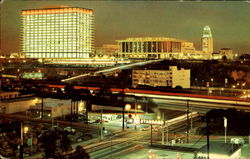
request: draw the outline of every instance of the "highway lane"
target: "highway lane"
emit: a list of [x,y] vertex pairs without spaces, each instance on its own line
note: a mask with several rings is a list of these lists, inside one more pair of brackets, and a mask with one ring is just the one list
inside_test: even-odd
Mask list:
[[155,99],[154,97],[153,101],[158,105],[160,109],[165,109],[178,110],[185,111],[187,110],[187,106],[189,106],[189,110],[192,111],[190,110],[197,112],[205,113],[212,109],[225,109],[234,108],[240,110],[250,111],[250,103],[244,103],[242,106],[242,103],[228,103],[226,100],[226,103],[222,103],[222,101],[220,101],[220,103],[216,101],[217,102],[204,102],[189,100],[184,100],[166,99]]
[[[130,89],[126,88],[122,89],[123,88],[110,88],[110,90],[114,93],[124,92],[125,95],[131,95],[135,96],[140,97],[150,98],[154,100],[157,100],[157,103],[176,102],[185,103],[183,102],[189,101],[191,105],[192,105],[197,108],[202,108],[202,109],[206,108],[211,109],[222,109],[235,108],[239,110],[248,111],[250,111],[250,99],[244,99],[236,97],[219,96],[211,95],[190,94],[186,93],[160,92],[162,91],[152,90]],[[91,91],[101,89],[98,87],[78,86],[74,86],[75,89],[87,89]],[[47,86],[51,87],[64,88],[64,85],[54,85],[48,84]],[[161,100],[164,102],[159,102],[159,100]]]
[[[119,70],[126,69],[136,66],[145,65],[151,63],[162,61],[163,60],[153,60],[149,61],[146,61],[134,63],[125,65],[118,66],[102,70],[94,72],[94,74],[102,73],[104,74],[115,71]],[[84,74],[72,77],[65,79],[62,80],[62,82],[68,82],[76,80],[80,78],[86,77],[92,75],[89,73],[85,73],[87,74]]]

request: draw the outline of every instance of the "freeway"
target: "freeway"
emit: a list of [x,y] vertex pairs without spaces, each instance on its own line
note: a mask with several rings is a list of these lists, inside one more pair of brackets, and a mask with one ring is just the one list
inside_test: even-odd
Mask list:
[[[211,95],[202,95],[196,94],[180,93],[164,92],[153,90],[129,89],[127,88],[124,89],[120,88],[111,88],[110,90],[114,93],[124,92],[125,95],[134,95],[132,96],[151,98],[155,103],[160,105],[163,109],[164,106],[167,110],[168,107],[176,106],[177,110],[181,108],[183,111],[183,108],[187,106],[187,102],[188,100],[189,104],[190,107],[202,109],[202,112],[205,112],[210,109],[223,109],[234,108],[238,110],[246,111],[250,111],[250,99],[244,99],[236,97],[219,96]],[[74,86],[74,89],[85,89],[92,90],[90,91],[101,89],[98,87],[76,86]],[[48,84],[46,85],[50,87],[62,88],[66,87],[63,85],[56,85]]]
[[[162,61],[160,60],[153,60],[149,61],[146,61],[134,63],[125,65],[118,66],[111,68],[106,69],[94,72],[94,74],[102,73],[104,74],[115,71],[129,68],[136,66],[145,65],[147,64]],[[76,80],[80,78],[86,77],[92,75],[89,73],[85,73],[87,74],[84,74],[72,77],[65,79],[62,80],[62,82],[68,82]]]
[[250,111],[250,100],[248,99],[244,99],[233,97],[214,96],[206,95],[189,94],[181,93],[175,93],[163,92],[155,91],[135,90],[131,91],[125,91],[127,95],[132,95],[141,97],[145,97],[152,98],[155,103],[159,105],[160,108],[165,109],[169,109],[169,107],[174,108],[180,109],[182,110],[187,108],[187,106],[191,107],[195,110],[201,112],[205,112],[211,109],[223,109],[234,108],[238,110],[249,111]]

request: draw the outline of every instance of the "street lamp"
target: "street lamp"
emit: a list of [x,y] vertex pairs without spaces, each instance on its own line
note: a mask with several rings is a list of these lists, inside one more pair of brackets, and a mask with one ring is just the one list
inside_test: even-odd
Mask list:
[[225,117],[223,117],[224,121],[225,134],[225,144],[226,142],[226,137],[227,133],[226,135],[227,131],[226,132],[227,128],[227,118]]
[[131,109],[131,104],[127,104],[126,103],[125,108],[128,112],[129,114],[129,110]]
[[135,104],[135,115],[136,117],[137,109],[141,109],[141,105],[137,105],[137,107]]
[[244,86],[245,88],[246,83],[245,82],[241,84],[241,90]]
[[224,88],[221,88],[220,91],[220,96],[222,93],[223,90],[224,92]]
[[212,94],[212,90],[209,90],[208,93],[208,95]]
[[[125,110],[127,110],[129,115],[129,110],[131,109],[131,104],[127,104],[125,105]],[[127,127],[127,120],[126,120],[126,127]],[[128,115],[128,116],[130,116]],[[123,118],[125,118],[123,117]]]
[[212,77],[211,79],[211,85],[213,88],[213,83],[214,79]]
[[30,127],[25,126],[23,129],[23,132],[26,134],[28,132],[29,128]]
[[20,157],[19,155],[20,159],[23,159],[23,149],[24,151],[23,146],[23,137],[24,133],[27,133],[29,129],[29,127],[25,126],[23,126],[23,121],[21,121],[21,141],[19,149],[20,151],[20,155],[19,153]]

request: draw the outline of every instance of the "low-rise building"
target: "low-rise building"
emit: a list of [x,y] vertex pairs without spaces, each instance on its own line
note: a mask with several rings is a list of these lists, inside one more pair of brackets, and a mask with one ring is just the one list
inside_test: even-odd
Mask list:
[[102,56],[111,57],[118,57],[118,45],[116,44],[105,44],[103,45],[101,46],[103,47],[96,47],[95,50],[95,55],[99,57],[104,57]]
[[133,70],[132,75],[132,83],[133,87],[135,87],[139,85],[146,85],[155,87],[159,86],[168,87],[176,88],[175,87],[179,86],[183,88],[190,88],[190,70],[181,68],[182,69],[178,70],[177,66],[171,66],[170,65],[169,70]]
[[181,44],[182,40],[178,40],[173,38],[153,37],[141,37],[137,38],[128,38],[124,40],[118,40],[118,54],[120,57],[127,58],[136,58],[155,59],[177,57],[181,52]]
[[122,40],[118,40],[118,56],[123,58],[140,59],[194,59],[208,59],[212,58],[210,52],[209,54],[203,51],[199,51],[195,49],[194,44],[194,43],[186,41],[187,40],[181,40],[173,38],[163,37],[139,37],[137,38],[129,38]]
[[[209,145],[209,159],[240,159],[241,157],[241,145],[239,144],[223,143],[211,142]],[[202,147],[196,152],[195,151],[194,159],[208,159],[207,146],[208,145],[206,145]]]
[[229,48],[224,48],[220,49],[220,52],[219,52],[222,57],[224,56],[228,59],[233,59],[234,57],[233,50]]
[[18,99],[13,99],[5,100],[0,102],[0,113],[10,114],[24,112],[28,110],[30,106],[35,104],[39,101],[38,100],[37,98],[16,98]]
[[[71,113],[75,114],[76,113],[80,114],[86,109],[85,106],[86,105],[85,102],[71,102],[71,100],[54,99],[50,98],[47,98],[43,99],[43,104],[44,116],[48,118],[65,117],[63,116],[70,115]],[[30,106],[30,111],[31,111],[33,115],[37,113],[38,116],[40,116],[42,108],[42,102],[40,101]]]
[[19,97],[20,93],[16,91],[12,92],[1,92],[0,90],[0,100],[4,100],[9,99],[18,98]]

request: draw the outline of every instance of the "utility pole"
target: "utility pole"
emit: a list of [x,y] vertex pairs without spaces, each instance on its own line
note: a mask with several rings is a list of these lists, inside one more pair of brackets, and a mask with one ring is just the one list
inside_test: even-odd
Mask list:
[[162,145],[164,145],[165,132],[165,125],[163,125],[162,132]]
[[[41,115],[41,119],[43,119],[44,113],[44,104],[43,93],[42,95],[41,98],[42,96],[42,100],[41,107],[42,109],[41,112],[42,110]],[[42,92],[43,92],[43,91],[42,90]]]
[[72,130],[72,102],[73,102],[71,98],[71,112],[70,116],[71,128],[71,132]]
[[125,122],[125,111],[124,113],[125,109],[125,106],[123,101],[122,114],[122,120],[123,118],[122,127],[122,128],[124,132]]
[[152,146],[152,122],[151,124],[151,148]]
[[187,143],[189,143],[189,100],[187,100],[187,113],[186,126],[186,132],[187,130],[186,136],[187,134],[186,139]]
[[193,108],[191,106],[191,132],[193,128]]
[[21,143],[19,148],[20,152],[20,155],[19,153],[20,156],[19,157],[21,158],[19,159],[23,159],[23,122],[22,120],[20,125],[21,127]]
[[101,109],[101,140],[103,140],[103,118],[102,117],[103,113],[103,109]]
[[208,148],[210,148],[209,141],[209,132],[210,134],[209,129],[209,120],[207,116],[206,120],[207,126],[207,159],[209,159],[209,153],[210,149]]
[[169,144],[169,140],[168,135],[169,135],[168,128],[168,121],[167,121],[166,125],[167,131],[166,138],[167,146]]

